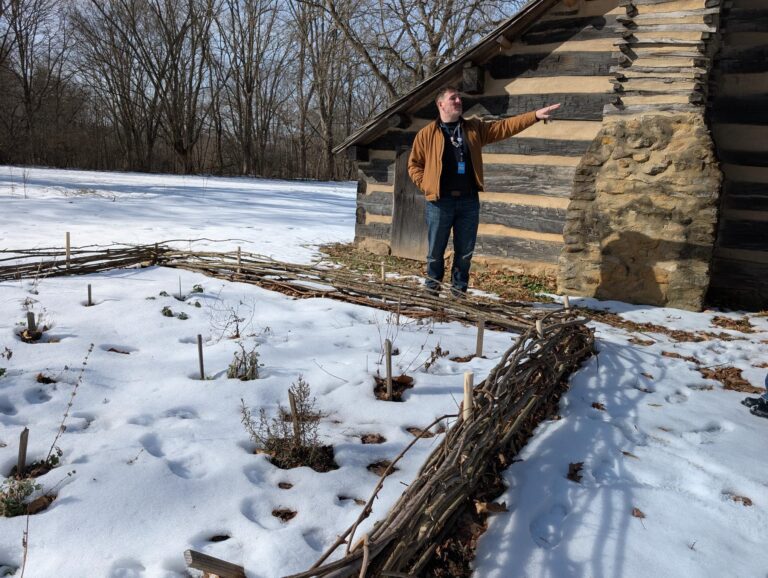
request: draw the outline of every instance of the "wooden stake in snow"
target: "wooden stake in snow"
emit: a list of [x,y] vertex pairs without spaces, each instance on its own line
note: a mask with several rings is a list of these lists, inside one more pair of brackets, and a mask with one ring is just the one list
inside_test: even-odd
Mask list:
[[387,399],[392,399],[392,345],[390,340],[386,338],[385,343],[386,374],[386,383]]
[[536,320],[536,321],[535,325],[538,336],[541,339],[545,338],[544,337],[543,325],[541,320]]
[[568,296],[564,294],[563,299],[563,304],[566,311],[570,311],[571,307],[570,301]]
[[291,412],[291,416],[293,424],[294,434],[294,442],[297,447],[301,444],[301,439],[299,419],[296,401],[295,396],[293,392],[289,390],[288,394],[289,396],[289,401]]
[[70,232],[66,232],[65,235],[65,241],[66,259],[65,264],[66,262],[66,268],[69,269],[70,265],[71,250],[70,241]]
[[29,431],[29,430],[26,426],[20,435],[18,458],[16,475],[20,479],[24,477],[24,473],[26,466],[26,461]]
[[385,263],[382,259],[381,264],[381,281],[384,282],[386,281],[386,274],[385,267]]
[[483,353],[484,329],[485,325],[485,321],[483,318],[479,318],[477,324],[476,356],[477,357],[482,357]]
[[237,275],[241,274],[241,248],[239,245],[237,248]]
[[92,289],[91,284],[87,284],[87,291],[88,297],[87,302],[87,306],[91,306],[93,305],[92,300]]
[[203,355],[203,344],[202,337],[199,333],[197,336],[198,353],[199,357],[199,361],[200,379],[205,380],[204,364]]
[[190,568],[204,572],[204,576],[224,578],[245,578],[245,572],[243,567],[219,559],[193,550],[186,550],[184,553],[185,564]]
[[28,333],[30,337],[37,332],[37,329],[34,312],[28,311],[27,314],[27,327]]
[[465,372],[464,377],[464,397],[462,417],[465,422],[469,422],[472,418],[473,408],[473,398],[472,394],[473,390],[473,372]]

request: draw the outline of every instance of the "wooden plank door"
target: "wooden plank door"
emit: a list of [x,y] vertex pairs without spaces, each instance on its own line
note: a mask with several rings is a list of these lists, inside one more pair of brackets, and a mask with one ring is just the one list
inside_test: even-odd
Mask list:
[[394,196],[393,212],[390,243],[392,255],[423,261],[427,258],[427,237],[425,219],[425,200],[424,195],[411,180],[407,170],[407,163],[411,148],[403,146],[398,148],[395,165]]

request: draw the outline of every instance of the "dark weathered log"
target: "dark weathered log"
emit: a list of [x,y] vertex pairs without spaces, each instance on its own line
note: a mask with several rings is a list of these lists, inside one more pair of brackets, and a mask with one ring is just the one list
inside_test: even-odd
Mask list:
[[515,237],[486,235],[478,235],[475,253],[489,256],[510,258],[519,260],[549,263],[556,263],[564,244]]
[[765,97],[761,95],[756,95],[748,96],[747,95],[735,97],[717,97],[711,107],[710,118],[713,123],[721,123],[750,124],[759,125],[768,125],[768,107],[765,103]]
[[727,44],[722,47],[716,60],[717,70],[723,73],[753,73],[768,72],[768,46],[761,45],[759,46],[748,45],[744,46],[730,46]]
[[357,206],[364,208],[366,212],[371,214],[388,216],[392,214],[393,198],[393,194],[390,192],[373,192],[373,193],[362,195],[358,195],[357,200]]
[[565,209],[560,209],[531,206],[508,203],[482,201],[481,206],[481,222],[485,224],[497,224],[520,229],[548,233],[562,234],[565,221]]
[[[737,150],[718,147],[718,157],[721,162],[737,165],[763,167],[768,167],[768,150],[757,151]],[[766,138],[768,141],[768,128],[766,128]]]
[[467,94],[481,94],[484,90],[485,70],[482,66],[474,65],[465,66],[462,71],[462,91]]
[[679,39],[672,36],[663,38],[652,38],[636,37],[632,35],[628,37],[616,40],[613,44],[620,48],[627,47],[633,49],[639,47],[685,46],[697,48],[700,53],[705,47],[705,43],[700,40]]
[[722,20],[721,25],[724,32],[729,34],[751,32],[764,32],[768,30],[768,11],[764,8],[731,8],[728,12],[727,16]]
[[550,155],[580,157],[585,153],[592,141],[590,140],[565,140],[538,138],[513,137],[486,146],[482,149],[484,153],[507,154],[544,155]]
[[388,223],[377,223],[373,223],[357,224],[355,228],[355,235],[356,239],[368,238],[389,241],[391,236],[391,225]]
[[712,263],[712,271],[711,282],[706,300],[714,305],[720,305],[729,309],[737,308],[753,311],[764,310],[768,308],[768,285],[765,281],[768,277],[768,263],[719,257],[716,253]]
[[550,44],[572,40],[576,41],[600,39],[613,36],[612,27],[617,24],[614,16],[608,15],[606,16],[593,16],[581,18],[547,20],[541,21],[533,25],[522,35],[521,40],[528,45]]
[[367,147],[363,146],[351,146],[347,148],[346,153],[348,158],[355,161],[367,162],[369,159],[369,151]]
[[726,177],[723,184],[723,196],[724,208],[736,210],[751,210],[768,211],[768,183],[752,182],[742,182],[731,180],[726,173]]
[[405,114],[401,113],[395,113],[387,119],[388,126],[391,128],[406,128],[410,126],[411,120],[409,116]]
[[720,229],[718,235],[718,246],[731,249],[741,249],[761,251],[765,251],[768,246],[768,223],[764,220],[731,220],[726,218],[720,220]]
[[563,76],[603,76],[608,74],[608,69],[615,60],[610,52],[548,52],[535,54],[501,54],[494,57],[485,65],[492,78],[517,78]]
[[575,172],[575,167],[569,166],[538,165],[530,164],[512,165],[494,164],[489,163],[484,165],[484,190],[496,192],[569,197]]
[[392,184],[394,181],[394,164],[393,160],[387,159],[373,159],[366,163],[358,163],[359,172],[362,173],[362,178],[371,183],[386,184]]

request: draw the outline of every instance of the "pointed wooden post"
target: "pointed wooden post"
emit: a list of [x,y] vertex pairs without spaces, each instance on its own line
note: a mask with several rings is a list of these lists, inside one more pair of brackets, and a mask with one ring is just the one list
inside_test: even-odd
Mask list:
[[24,472],[26,468],[26,461],[29,431],[29,430],[26,426],[20,434],[19,449],[16,476],[20,479],[24,477]]
[[464,399],[462,417],[465,422],[471,421],[473,412],[473,398],[472,394],[473,390],[473,372],[465,372],[464,377]]
[[239,245],[237,248],[237,274],[240,275],[241,273],[241,248]]
[[386,281],[386,277],[385,262],[383,259],[381,262],[381,281],[384,282]]
[[536,320],[535,327],[536,325],[536,330],[539,338],[543,340],[544,336],[543,325],[541,320]]
[[66,262],[66,269],[69,269],[70,265],[71,250],[70,241],[70,232],[66,232],[65,235],[65,240]]
[[392,345],[390,340],[386,338],[385,343],[386,374],[386,389],[387,399],[391,400],[393,392],[392,391]]
[[294,442],[297,447],[301,445],[301,436],[299,420],[296,401],[295,396],[293,392],[289,390],[288,394],[289,396],[289,402],[291,410],[291,415],[293,424],[294,434]]
[[28,311],[27,314],[27,329],[30,337],[37,332],[37,329],[34,312]]
[[199,333],[197,336],[198,353],[199,357],[199,363],[200,379],[205,380],[204,364],[203,355],[203,346],[202,337]]
[[563,304],[566,311],[570,311],[571,310],[571,306],[569,298],[567,295],[564,295],[563,298]]
[[92,298],[92,288],[91,284],[87,284],[87,296],[88,294],[87,305],[89,307],[93,305]]
[[485,321],[483,318],[479,318],[477,324],[477,331],[476,350],[475,357],[483,357],[483,349],[484,333]]

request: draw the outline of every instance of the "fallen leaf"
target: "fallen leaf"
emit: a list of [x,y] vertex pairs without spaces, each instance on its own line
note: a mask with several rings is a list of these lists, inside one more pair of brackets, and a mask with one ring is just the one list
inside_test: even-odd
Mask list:
[[743,496],[739,496],[735,495],[731,497],[734,502],[740,502],[745,506],[752,506],[753,504],[752,500],[750,498]]
[[488,502],[475,502],[475,507],[478,515],[500,513],[505,512],[509,512],[505,502],[500,503]]
[[639,459],[637,456],[630,452],[626,451],[622,451],[621,453],[625,456],[635,459]]
[[578,462],[574,463],[570,463],[568,471],[566,478],[579,484],[582,478],[581,471],[583,467],[583,462]]
[[593,402],[591,406],[591,407],[596,409],[600,411],[605,411],[606,409],[604,405],[602,403],[598,402]]
[[640,374],[642,375],[642,376],[647,378],[648,379],[653,380],[654,378],[654,376],[646,372],[644,372]]
[[632,516],[637,518],[642,519],[646,518],[646,515],[638,508],[634,507],[632,510]]

